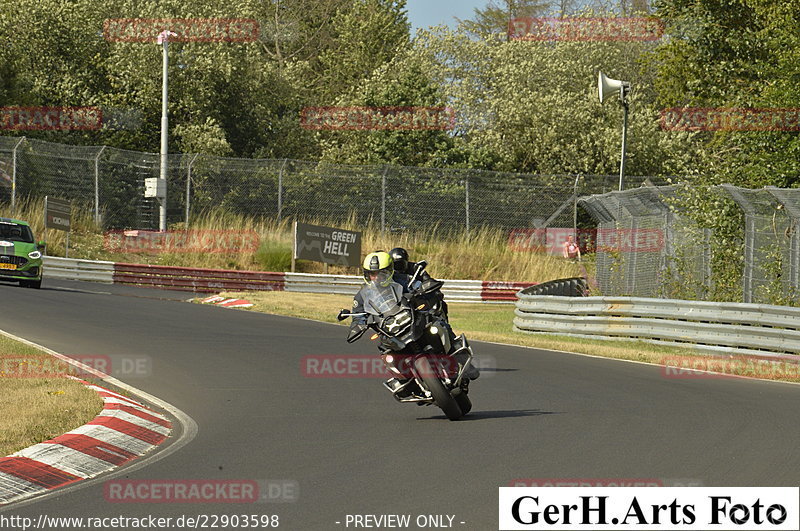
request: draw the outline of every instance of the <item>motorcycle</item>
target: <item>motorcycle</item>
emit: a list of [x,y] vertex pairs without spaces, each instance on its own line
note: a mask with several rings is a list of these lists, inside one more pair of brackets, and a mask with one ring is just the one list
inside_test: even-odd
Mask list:
[[458,420],[473,408],[468,394],[470,379],[467,375],[479,373],[473,363],[474,355],[464,334],[452,341],[449,327],[441,310],[441,300],[434,295],[444,283],[430,279],[423,282],[416,281],[426,264],[422,261],[409,282],[410,293],[404,293],[401,285],[393,282],[386,286],[369,285],[364,294],[364,312],[352,313],[342,308],[338,315],[339,322],[351,317],[365,317],[365,321],[353,325],[347,339],[348,343],[356,342],[370,329],[374,330],[373,340],[380,339],[381,356],[392,377],[383,384],[399,402],[438,406],[450,420]]

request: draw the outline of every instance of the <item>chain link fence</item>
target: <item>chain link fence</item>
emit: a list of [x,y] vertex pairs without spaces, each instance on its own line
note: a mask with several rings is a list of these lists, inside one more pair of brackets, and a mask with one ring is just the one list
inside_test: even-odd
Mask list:
[[[627,176],[628,190],[619,193],[617,175],[533,175],[462,169],[343,165],[285,159],[238,159],[195,154],[171,154],[168,158],[168,224],[190,223],[197,214],[217,208],[256,218],[292,219],[333,223],[352,221],[390,231],[461,231],[487,227],[512,231],[597,225],[592,241],[599,292],[610,295],[703,299],[718,298],[712,264],[720,247],[712,230],[695,223],[677,185],[663,185],[662,179]],[[0,201],[7,203],[48,195],[67,199],[93,212],[100,228],[158,229],[158,200],[143,197],[145,179],[159,176],[160,155],[101,146],[74,146],[18,137],[0,136]],[[745,302],[800,304],[800,189],[764,188],[756,191],[723,184],[712,190],[742,212],[741,253],[730,262],[740,269],[736,298]]]
[[798,222],[800,218],[800,190],[769,187],[753,190],[724,184],[715,188],[737,204],[744,214],[742,293],[742,302],[770,302],[780,304],[798,304],[798,273],[800,262],[800,246],[798,242]]
[[[736,267],[733,281],[741,287],[734,290],[734,299],[742,302],[787,305],[800,305],[800,189],[783,189],[772,187],[749,189],[724,184],[709,188],[709,193],[717,193],[722,199],[733,203],[742,215],[741,231],[734,240],[717,238],[711,228],[700,226],[690,214],[691,202],[687,201],[686,188],[679,186],[649,186],[580,198],[579,205],[589,213],[598,226],[596,258],[598,288],[603,295],[653,297],[704,300],[727,299],[726,290],[717,288],[712,270],[714,261],[731,260],[724,268]],[[726,275],[724,282],[732,280]]]
[[579,203],[598,224],[595,253],[598,288],[605,295],[675,298],[675,291],[682,291],[684,296],[703,299],[710,286],[710,252],[709,231],[699,228],[680,212],[680,202],[676,200],[678,186],[649,186],[580,198]]
[[[213,207],[257,218],[287,218],[335,223],[353,219],[363,225],[369,223],[388,231],[427,230],[461,231],[486,226],[507,229],[521,228],[572,227],[574,222],[574,204],[578,195],[602,193],[617,187],[616,175],[533,175],[462,169],[344,165],[284,159],[238,159],[195,154],[170,154],[167,183],[168,223],[191,222],[192,217]],[[159,154],[124,150],[105,146],[74,146],[18,137],[0,137],[0,201],[11,202],[24,197],[58,196],[93,210],[99,225],[106,229],[117,228],[157,229],[158,225],[158,201],[144,197],[144,179],[159,176],[160,160]],[[646,178],[628,177],[631,186],[642,183]]]

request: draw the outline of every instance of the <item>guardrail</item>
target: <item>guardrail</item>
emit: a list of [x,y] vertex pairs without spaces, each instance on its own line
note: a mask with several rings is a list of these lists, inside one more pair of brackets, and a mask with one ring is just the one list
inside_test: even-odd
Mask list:
[[625,297],[569,297],[526,294],[524,289],[518,293],[513,330],[530,333],[543,333],[602,339],[633,340],[711,351],[800,360],[800,308],[755,304],[730,303]]
[[[361,276],[221,270],[217,269],[191,268],[69,259],[44,256],[45,277],[117,283],[202,293],[215,293],[221,291],[284,291],[352,295],[364,284]],[[444,280],[443,294],[449,302],[459,302],[512,303],[516,301],[516,293],[519,289],[533,286],[533,283],[500,282],[469,280]]]
[[77,280],[82,280],[109,283],[113,283],[114,266],[114,262],[102,261],[94,261],[43,256],[43,260],[44,270],[47,277]]

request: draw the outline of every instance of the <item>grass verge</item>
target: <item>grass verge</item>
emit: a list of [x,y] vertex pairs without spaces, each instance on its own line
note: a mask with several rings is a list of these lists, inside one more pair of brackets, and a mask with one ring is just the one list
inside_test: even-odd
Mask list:
[[82,425],[95,417],[102,410],[103,402],[96,392],[87,388],[81,383],[62,376],[55,376],[56,372],[64,370],[64,364],[52,356],[37,349],[4,336],[0,336],[0,394],[3,398],[0,402],[0,458],[34,444],[53,438]]
[[[706,368],[732,376],[742,376],[781,381],[800,382],[800,366],[793,364],[772,364],[762,365],[750,358],[738,357],[730,360],[711,357],[695,349],[657,345],[639,341],[622,341],[589,339],[554,335],[526,334],[512,331],[513,305],[449,303],[449,315],[451,324],[456,334],[465,333],[469,339],[588,354],[603,357],[664,365],[666,361],[670,366]],[[252,311],[310,319],[348,326],[349,320],[338,324],[336,317],[340,309],[352,307],[352,300],[350,296],[285,292],[227,292],[222,294],[227,297],[245,298],[254,304]],[[664,377],[687,378],[696,378],[704,376],[675,368]]]

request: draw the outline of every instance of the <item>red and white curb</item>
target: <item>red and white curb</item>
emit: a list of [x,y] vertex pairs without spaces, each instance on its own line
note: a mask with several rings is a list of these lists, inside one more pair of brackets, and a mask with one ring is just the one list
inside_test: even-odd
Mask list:
[[201,304],[212,304],[219,306],[230,308],[248,308],[254,306],[254,304],[245,299],[228,298],[221,296],[212,296],[201,300]]
[[166,440],[172,429],[172,424],[165,416],[148,408],[141,403],[105,388],[80,380],[89,388],[98,392],[104,403],[104,408],[94,419],[86,424],[53,439],[28,447],[9,456],[0,458],[0,506],[40,494],[50,490],[93,477],[116,468],[147,453]]

